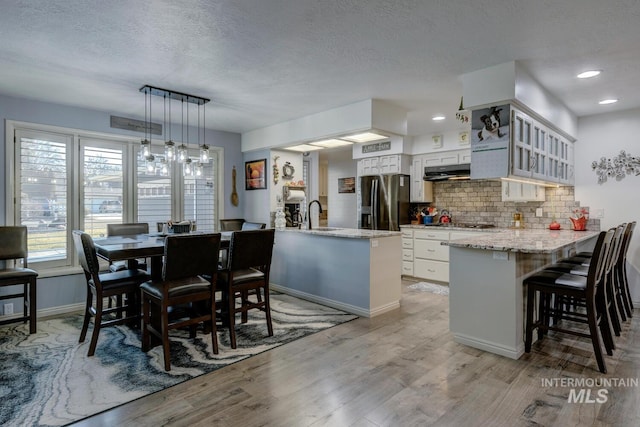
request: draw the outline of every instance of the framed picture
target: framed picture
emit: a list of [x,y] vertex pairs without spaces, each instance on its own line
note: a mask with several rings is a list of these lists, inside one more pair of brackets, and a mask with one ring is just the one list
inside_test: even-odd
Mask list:
[[262,160],[257,160],[245,162],[245,190],[267,189],[266,169],[266,159],[260,159]]
[[338,193],[355,193],[355,177],[348,177],[346,178],[338,178]]

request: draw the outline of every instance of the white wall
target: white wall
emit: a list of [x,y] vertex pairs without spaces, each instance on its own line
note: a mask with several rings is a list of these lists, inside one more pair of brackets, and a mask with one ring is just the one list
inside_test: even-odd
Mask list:
[[357,200],[356,193],[338,193],[338,178],[357,177],[357,161],[351,158],[351,150],[327,153],[328,165],[328,196],[327,200],[328,208],[328,226],[334,227],[357,228]]
[[[605,230],[622,222],[640,220],[640,198],[637,191],[640,186],[640,176],[628,175],[620,181],[611,178],[605,183],[599,186],[596,173],[592,169],[591,164],[602,157],[611,158],[619,154],[622,149],[632,156],[640,156],[640,148],[638,141],[640,134],[640,108],[621,112],[586,117],[579,119],[578,126],[579,138],[575,145],[575,198],[585,206],[590,206],[592,215],[599,209],[604,209],[604,217],[601,221],[602,230]],[[634,304],[640,302],[640,231],[637,227],[628,254],[629,265],[627,270]]]

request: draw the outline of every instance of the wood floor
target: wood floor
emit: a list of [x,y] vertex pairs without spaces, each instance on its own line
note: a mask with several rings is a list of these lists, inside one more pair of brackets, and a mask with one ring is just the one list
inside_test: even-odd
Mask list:
[[605,376],[598,372],[589,340],[551,334],[519,360],[512,360],[454,343],[448,328],[448,297],[409,289],[410,282],[404,281],[401,308],[373,319],[362,318],[312,335],[85,420],[77,425],[222,426],[470,426],[640,426],[640,387],[592,387],[590,398],[595,401],[597,389],[607,388],[607,401],[603,403],[568,403],[571,387],[543,385],[542,381],[565,378],[588,379],[614,378],[637,381],[640,375],[640,310],[636,310],[635,317],[626,323],[613,357],[606,357],[608,372]]

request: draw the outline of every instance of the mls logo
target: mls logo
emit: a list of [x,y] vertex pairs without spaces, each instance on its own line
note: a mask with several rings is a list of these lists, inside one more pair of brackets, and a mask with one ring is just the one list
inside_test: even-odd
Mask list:
[[569,390],[568,403],[606,403],[608,400],[608,389],[598,389],[593,398],[590,389],[574,389]]

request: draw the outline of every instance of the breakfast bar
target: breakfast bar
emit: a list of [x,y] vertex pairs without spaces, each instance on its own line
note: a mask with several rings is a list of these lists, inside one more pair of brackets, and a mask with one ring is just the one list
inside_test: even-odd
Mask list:
[[372,317],[400,307],[401,293],[401,232],[340,228],[323,228],[310,230],[288,229],[276,232],[270,280],[272,289],[365,317]]
[[480,236],[442,242],[450,247],[450,329],[456,342],[515,359],[519,358],[524,352],[524,329],[526,293],[522,283],[525,278],[574,251],[592,250],[598,231],[548,230],[528,230],[510,229],[489,233],[484,233]]

